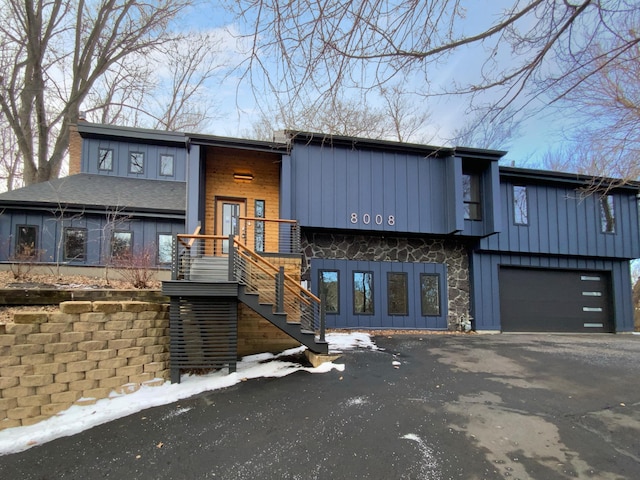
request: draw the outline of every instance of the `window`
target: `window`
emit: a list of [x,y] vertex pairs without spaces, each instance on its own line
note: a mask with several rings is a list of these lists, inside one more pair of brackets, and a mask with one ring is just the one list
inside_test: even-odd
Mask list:
[[373,293],[373,272],[363,272],[353,271],[353,292],[354,314],[361,314],[372,315],[374,312]]
[[158,264],[167,264],[171,263],[172,259],[173,247],[173,235],[169,234],[160,233],[158,236]]
[[408,315],[408,274],[404,272],[387,272],[387,289],[388,315]]
[[100,148],[98,158],[98,169],[102,171],[113,171],[113,150],[105,148]]
[[[264,252],[265,244],[265,238],[264,221],[256,221],[255,223],[254,240],[255,252]],[[255,206],[254,213],[256,218],[265,218],[265,200],[255,200]]]
[[130,152],[129,173],[140,174],[144,173],[144,153],[140,152]]
[[66,228],[64,231],[64,260],[86,260],[86,229],[82,228]]
[[325,307],[325,313],[331,314],[335,314],[339,313],[339,271],[333,270],[319,270],[319,290],[320,298],[324,301]]
[[604,233],[615,233],[615,217],[614,200],[612,195],[602,195],[599,200],[600,205],[601,219],[601,231]]
[[37,256],[38,244],[37,239],[38,237],[37,226],[29,225],[20,225],[17,227],[16,246],[16,256],[20,259],[33,259]]
[[162,154],[160,157],[160,176],[174,176],[174,155]]
[[440,298],[439,275],[433,274],[420,274],[421,302],[421,312],[422,316],[440,316]]
[[111,251],[112,257],[117,258],[121,258],[126,257],[131,255],[132,251],[132,233],[127,231],[116,231],[112,233],[111,247]]
[[476,173],[467,173],[463,172],[463,192],[464,214],[464,218],[470,220],[482,220],[481,211],[480,175]]
[[526,186],[521,186],[513,185],[513,198],[514,218],[514,222],[519,225],[528,225],[528,211],[527,188]]

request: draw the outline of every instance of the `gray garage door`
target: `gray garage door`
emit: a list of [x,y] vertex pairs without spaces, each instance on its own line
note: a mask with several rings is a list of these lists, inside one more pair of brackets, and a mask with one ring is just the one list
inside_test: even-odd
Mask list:
[[606,272],[575,271],[531,269],[501,267],[499,274],[500,302],[502,331],[510,332],[613,332],[610,290],[610,278]]

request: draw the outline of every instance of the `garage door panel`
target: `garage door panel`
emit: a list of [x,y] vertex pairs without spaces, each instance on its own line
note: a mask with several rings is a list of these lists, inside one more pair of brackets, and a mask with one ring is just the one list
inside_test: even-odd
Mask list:
[[535,269],[501,267],[499,277],[502,330],[516,332],[609,332],[613,330],[611,319],[609,277],[605,272],[591,272]]

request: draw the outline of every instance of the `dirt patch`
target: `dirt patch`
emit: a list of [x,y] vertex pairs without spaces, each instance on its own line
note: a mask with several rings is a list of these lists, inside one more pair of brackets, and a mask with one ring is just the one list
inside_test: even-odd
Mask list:
[[[42,274],[35,274],[31,275],[25,280],[20,281],[16,280],[12,272],[8,271],[0,271],[0,289],[33,290],[41,289],[68,290],[80,290],[103,289],[125,290],[134,288],[129,282],[117,279],[107,282],[104,278],[78,275],[71,275],[61,276]],[[58,308],[56,304],[49,306],[0,306],[0,324],[5,324],[13,321],[13,313],[21,311],[56,311]],[[159,290],[161,287],[161,281],[150,282],[150,290]]]

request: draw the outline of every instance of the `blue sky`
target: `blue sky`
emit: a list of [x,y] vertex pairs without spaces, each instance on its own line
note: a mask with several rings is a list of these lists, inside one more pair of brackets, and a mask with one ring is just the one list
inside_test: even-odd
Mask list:
[[[259,108],[247,81],[240,83],[237,77],[233,76],[224,79],[221,85],[215,87],[216,99],[220,107],[220,118],[211,124],[211,130],[206,133],[228,136],[238,136],[249,130]],[[553,110],[549,109],[522,123],[518,136],[512,139],[507,158],[519,165],[537,166],[537,159],[549,149],[559,146],[562,140],[560,132],[567,124],[564,119]],[[427,137],[432,137],[431,143],[436,145],[445,144],[454,132],[468,117],[466,99],[459,97],[441,97],[424,103],[425,108],[431,112],[430,123],[424,127]],[[443,86],[449,85],[454,77],[458,82],[473,81],[474,72],[478,71],[485,53],[479,48],[460,53],[453,57],[432,76],[433,80]],[[204,1],[198,5],[192,15],[188,16],[194,27],[201,29],[223,29],[243,34],[243,27],[234,21],[233,16],[213,2]],[[502,7],[512,5],[511,1],[495,0],[478,0],[469,4],[466,20],[462,28],[471,33],[490,23]],[[499,56],[506,65],[511,59],[511,51],[500,51]],[[231,35],[227,35],[226,47],[231,50],[235,41]],[[237,60],[243,57],[237,51],[230,54],[230,58]]]

